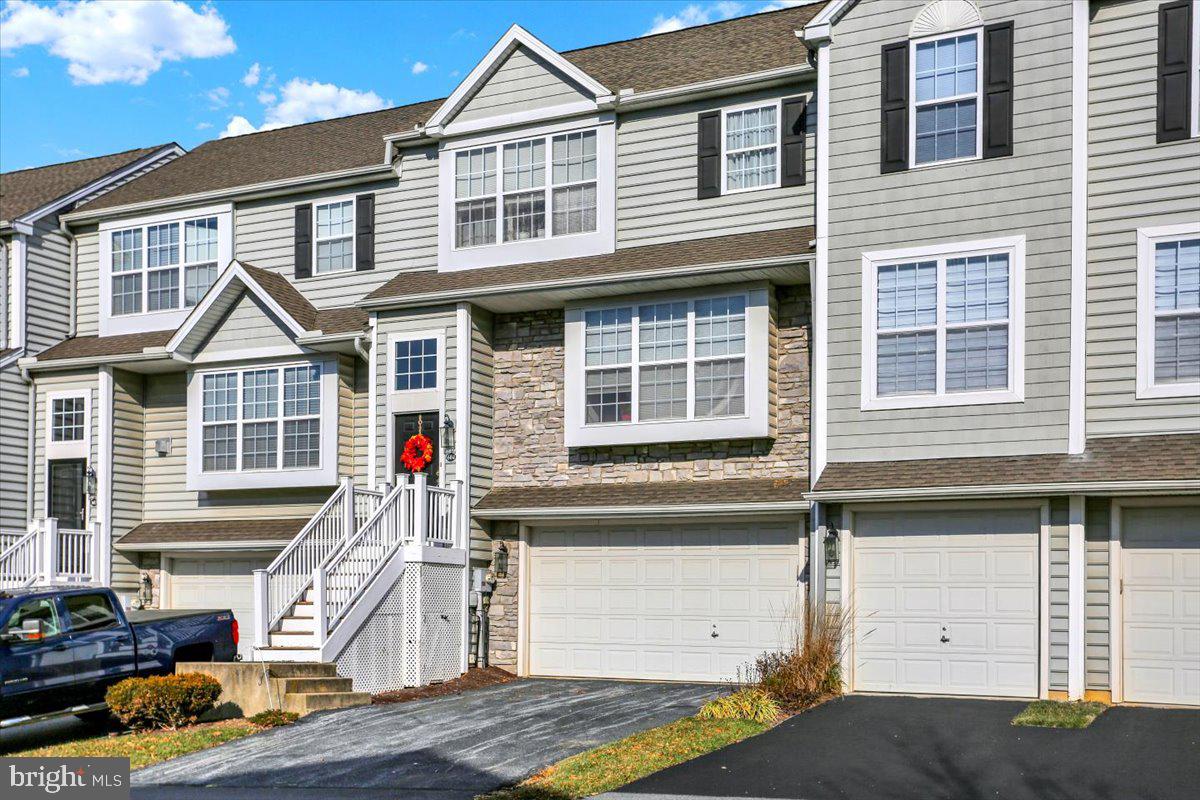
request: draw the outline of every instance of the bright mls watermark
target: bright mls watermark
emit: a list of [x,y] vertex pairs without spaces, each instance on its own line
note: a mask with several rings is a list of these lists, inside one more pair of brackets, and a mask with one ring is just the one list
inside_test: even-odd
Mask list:
[[130,796],[129,782],[130,764],[128,758],[0,758],[0,775],[4,776],[0,784],[7,789],[2,794],[5,800],[25,800],[50,797],[72,800],[76,798],[91,800],[127,800]]

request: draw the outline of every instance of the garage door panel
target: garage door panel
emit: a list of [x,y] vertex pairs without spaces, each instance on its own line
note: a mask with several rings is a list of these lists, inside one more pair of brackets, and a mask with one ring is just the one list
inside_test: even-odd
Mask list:
[[[530,670],[532,674],[714,681],[736,678],[764,650],[777,649],[787,635],[784,617],[798,605],[799,550],[798,526],[709,525],[630,526],[617,531],[598,529],[535,530],[530,547]],[[555,586],[556,580],[599,568],[607,578],[600,605],[580,605],[580,586]],[[566,590],[565,623],[552,628],[546,624],[547,605],[541,598]],[[591,618],[605,620],[596,648],[577,634]],[[543,567],[556,561],[568,563],[566,570],[546,572]],[[594,547],[575,547],[575,542],[600,543]],[[610,580],[618,572],[625,581]]]
[[239,653],[248,659],[257,642],[254,637],[253,570],[265,568],[272,559],[266,558],[186,558],[178,557],[171,560],[171,603],[173,608],[190,609],[231,609],[239,625]]
[[854,574],[855,628],[854,684],[859,690],[990,695],[1036,696],[1038,687],[1038,555],[1040,515],[1037,509],[1001,509],[983,511],[869,512],[855,515]]

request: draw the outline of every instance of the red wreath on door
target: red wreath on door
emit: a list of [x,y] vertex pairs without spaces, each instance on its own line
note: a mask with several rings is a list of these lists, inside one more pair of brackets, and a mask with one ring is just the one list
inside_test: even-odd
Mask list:
[[405,444],[401,457],[401,462],[411,473],[420,473],[432,462],[434,455],[433,443],[427,436],[418,433],[409,438]]

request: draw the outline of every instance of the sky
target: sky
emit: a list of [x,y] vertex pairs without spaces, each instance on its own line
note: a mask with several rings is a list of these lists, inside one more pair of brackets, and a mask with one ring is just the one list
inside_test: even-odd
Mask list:
[[178,0],[114,0],[52,3],[5,0],[0,8],[0,172],[22,169],[174,141],[189,149],[211,139],[447,96],[514,21],[559,51],[707,23],[813,0],[576,0],[446,1],[294,2],[290,0],[215,0],[203,3]]

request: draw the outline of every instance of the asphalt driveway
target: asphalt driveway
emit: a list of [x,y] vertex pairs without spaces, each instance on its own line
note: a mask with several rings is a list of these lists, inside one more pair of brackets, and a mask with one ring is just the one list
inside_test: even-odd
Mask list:
[[718,686],[579,680],[524,680],[461,694],[392,705],[370,706],[310,716],[289,727],[277,729],[140,770],[132,778],[135,798],[183,798],[202,797],[304,800],[312,798],[403,798],[407,800],[458,800],[513,783],[571,754],[693,714],[702,703],[721,692]]
[[969,800],[976,798],[1010,800],[1171,800],[1195,797],[1200,781],[1200,711],[1120,707],[1109,709],[1085,730],[1058,730],[1010,726],[1009,721],[1026,704],[1004,701],[858,696],[837,700],[789,720],[769,732],[636,782],[605,797],[623,800],[652,800],[649,796],[701,798],[741,797],[801,800],[887,800],[897,798],[920,800]]

